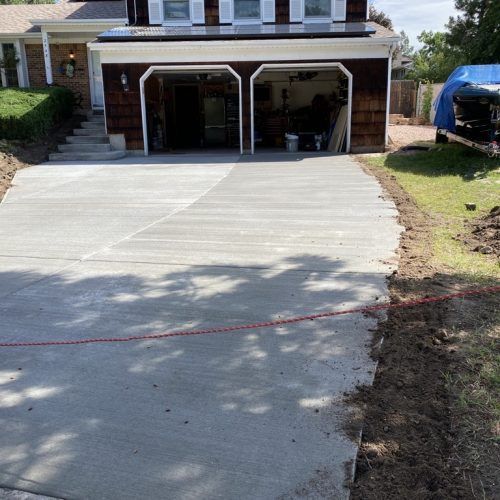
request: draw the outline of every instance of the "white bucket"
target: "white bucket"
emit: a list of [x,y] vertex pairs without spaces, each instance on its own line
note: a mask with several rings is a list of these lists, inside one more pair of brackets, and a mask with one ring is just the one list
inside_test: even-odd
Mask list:
[[286,141],[286,151],[289,152],[297,152],[298,150],[299,141],[299,137],[296,135],[291,134],[287,134],[285,135]]

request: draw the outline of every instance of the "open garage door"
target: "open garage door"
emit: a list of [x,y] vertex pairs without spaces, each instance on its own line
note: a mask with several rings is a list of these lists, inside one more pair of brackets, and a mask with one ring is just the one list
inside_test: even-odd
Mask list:
[[194,152],[202,150],[232,150],[242,153],[241,80],[238,74],[227,65],[208,66],[153,66],[140,78],[141,107],[145,154],[177,152]]
[[297,149],[301,151],[328,151],[333,153],[350,152],[352,93],[352,75],[341,63],[308,63],[306,64],[264,64],[252,75],[251,84],[252,149],[271,150]]

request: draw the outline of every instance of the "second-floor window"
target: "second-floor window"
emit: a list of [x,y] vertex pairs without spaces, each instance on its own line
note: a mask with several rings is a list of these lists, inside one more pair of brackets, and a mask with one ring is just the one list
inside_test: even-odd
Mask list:
[[304,14],[306,18],[332,18],[332,7],[331,0],[304,0]]
[[163,4],[164,8],[164,21],[174,23],[180,21],[190,21],[190,5],[189,0],[164,0]]
[[261,20],[261,11],[260,0],[234,0],[234,20]]

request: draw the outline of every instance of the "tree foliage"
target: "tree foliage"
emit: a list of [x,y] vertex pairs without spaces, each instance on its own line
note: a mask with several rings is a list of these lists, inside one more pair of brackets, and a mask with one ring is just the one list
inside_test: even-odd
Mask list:
[[418,36],[419,42],[423,44],[422,48],[417,51],[413,56],[414,61],[413,66],[413,70],[408,74],[408,78],[421,81],[440,82],[444,82],[456,67],[466,62],[462,54],[447,42],[447,34],[442,32],[424,31]]
[[451,18],[447,26],[448,30],[447,41],[451,46],[462,50],[469,64],[488,64],[500,62],[500,0],[455,0],[455,8],[462,13],[455,18]]
[[369,20],[377,23],[391,30],[394,29],[392,20],[383,12],[376,9],[374,5],[370,5],[369,10]]
[[411,46],[409,37],[408,36],[404,30],[403,29],[400,33],[401,40],[399,44],[398,49],[401,53],[402,55],[410,57],[413,57],[415,51],[413,46]]

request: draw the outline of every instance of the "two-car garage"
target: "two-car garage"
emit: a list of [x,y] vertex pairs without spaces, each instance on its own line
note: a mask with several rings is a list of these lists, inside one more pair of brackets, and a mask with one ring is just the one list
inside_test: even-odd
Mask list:
[[230,65],[155,65],[148,68],[140,77],[140,89],[142,126],[145,154],[210,150],[244,151],[243,137],[245,133],[245,127],[250,129],[251,143],[250,151],[283,151],[292,140],[301,151],[314,151],[345,152],[350,150],[350,139],[352,100],[352,75],[341,63],[310,64],[261,64],[251,75],[247,75],[247,81]]

